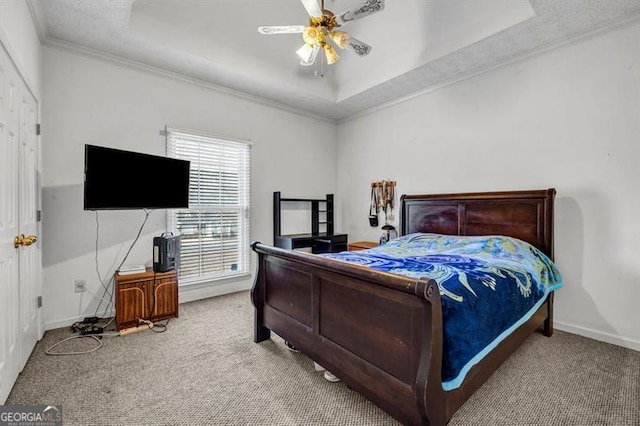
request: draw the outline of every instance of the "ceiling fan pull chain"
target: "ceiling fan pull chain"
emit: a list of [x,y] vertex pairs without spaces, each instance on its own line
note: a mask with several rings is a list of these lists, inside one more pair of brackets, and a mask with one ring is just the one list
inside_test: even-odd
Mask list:
[[318,67],[319,69],[319,75],[321,78],[324,77],[324,55],[319,55],[319,63],[320,64],[316,63],[316,68],[314,71],[314,77],[318,77]]

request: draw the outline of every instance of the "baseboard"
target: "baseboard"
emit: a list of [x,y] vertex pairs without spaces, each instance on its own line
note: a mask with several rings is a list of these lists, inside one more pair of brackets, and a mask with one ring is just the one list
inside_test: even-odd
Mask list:
[[[81,321],[86,317],[93,315],[88,312],[86,315],[57,320],[49,321],[44,322],[44,330],[46,331],[65,327],[69,327],[76,322]],[[115,316],[115,311],[113,311],[107,316]]]
[[247,290],[251,288],[254,281],[250,278],[248,279],[239,281],[223,283],[216,283],[205,286],[200,285],[196,287],[188,286],[183,286],[179,287],[179,302],[184,303],[198,300]]
[[[209,285],[185,286],[179,287],[179,303],[183,303],[247,290],[252,287],[253,281],[249,274],[248,279],[232,282],[213,283]],[[70,326],[76,322],[80,321],[90,314],[67,318],[58,320],[48,321],[44,323],[44,330],[46,331]],[[115,316],[115,310],[110,314]]]
[[[194,288],[179,288],[179,299],[180,303],[184,303],[198,300],[247,290],[252,287],[252,280],[241,281]],[[554,320],[554,327],[559,330],[626,348],[640,352],[640,341],[619,336],[599,331]],[[70,326],[74,323],[83,319],[84,315],[80,317],[73,317],[65,319],[45,322],[44,327],[45,331]],[[116,315],[114,310],[111,315]]]
[[640,351],[640,341],[600,331],[595,330],[588,328],[565,323],[563,322],[554,320],[554,327],[559,330],[567,332],[596,340],[608,343],[637,351]]

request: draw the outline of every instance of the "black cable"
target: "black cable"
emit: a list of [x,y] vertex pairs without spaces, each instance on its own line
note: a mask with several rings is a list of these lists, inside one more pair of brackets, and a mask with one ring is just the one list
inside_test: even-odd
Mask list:
[[99,214],[98,210],[95,211],[96,225],[96,231],[95,254],[94,258],[95,262],[95,268],[99,281],[103,288],[103,295],[99,302],[99,303],[94,314],[95,317],[101,305],[105,294],[108,289],[108,285],[105,285],[99,270],[98,254],[99,248]]
[[[164,324],[158,323],[147,324],[148,328],[152,331],[156,333],[162,333],[166,331],[170,319],[169,317]],[[158,331],[157,328],[161,328]]]
[[[153,276],[152,293],[153,297],[152,298],[152,303],[149,315],[149,319],[153,318],[153,314],[155,307],[157,299],[156,294],[156,279],[157,273],[155,270]],[[158,323],[153,323],[153,325],[148,325],[149,329],[157,333],[162,333],[167,330],[167,326],[170,320],[169,317],[164,324]],[[156,329],[159,328],[159,330]]]
[[[102,296],[94,314],[94,316],[98,316],[99,309],[107,294],[109,294],[109,301],[101,317],[102,319],[108,313],[113,304],[113,296],[115,289],[113,276],[109,281],[109,285],[105,286],[98,272],[98,276],[101,281],[104,289]],[[137,242],[147,221],[149,216],[152,211],[144,209],[146,215],[144,220],[140,227],[135,239],[129,248],[122,261],[116,269],[116,273],[126,261],[130,253]],[[98,234],[96,234],[96,270],[98,271],[98,258],[97,254],[98,246]],[[97,231],[99,228],[98,218],[96,211]]]
[[156,300],[156,276],[157,272],[155,270],[153,274],[152,293],[152,303],[151,308],[149,312],[149,319],[150,321],[153,316],[153,312],[155,308]]

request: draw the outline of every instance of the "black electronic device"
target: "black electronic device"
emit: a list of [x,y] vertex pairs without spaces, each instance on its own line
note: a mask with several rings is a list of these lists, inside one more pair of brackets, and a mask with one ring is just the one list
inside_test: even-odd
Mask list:
[[160,237],[153,237],[153,270],[156,272],[166,272],[178,268],[180,265],[180,237],[178,236],[162,234]]
[[190,167],[190,161],[91,145],[85,145],[84,210],[120,209],[133,209],[188,208]]

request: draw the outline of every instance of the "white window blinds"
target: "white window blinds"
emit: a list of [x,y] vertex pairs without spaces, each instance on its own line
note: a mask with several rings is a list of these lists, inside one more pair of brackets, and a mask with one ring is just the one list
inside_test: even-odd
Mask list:
[[250,183],[250,143],[226,140],[167,129],[167,150],[169,156],[190,161],[189,210],[171,210],[168,214],[168,225],[173,232],[180,235],[181,243],[181,264],[179,270],[180,284],[209,281],[213,279],[249,273],[249,231]]

